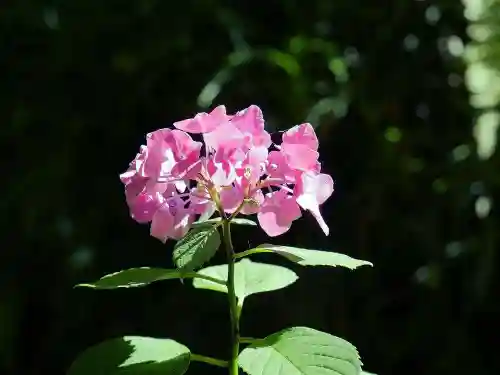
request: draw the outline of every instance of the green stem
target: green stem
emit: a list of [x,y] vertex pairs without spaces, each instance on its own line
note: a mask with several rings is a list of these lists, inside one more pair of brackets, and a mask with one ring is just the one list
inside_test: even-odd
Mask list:
[[224,367],[228,367],[228,362],[226,361],[210,357],[196,354],[191,354],[190,357],[191,361],[203,362],[209,364],[216,366],[226,368]]
[[223,238],[225,245],[227,255],[228,267],[227,284],[230,313],[231,327],[231,358],[229,362],[229,375],[238,375],[239,372],[237,359],[239,354],[239,345],[240,341],[239,336],[239,311],[237,299],[235,292],[234,269],[235,269],[234,252],[231,236],[230,227],[230,220],[223,218]]

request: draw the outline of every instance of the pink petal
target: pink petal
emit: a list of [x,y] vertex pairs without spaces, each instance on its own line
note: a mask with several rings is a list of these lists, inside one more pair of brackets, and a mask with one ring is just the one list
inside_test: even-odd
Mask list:
[[243,133],[248,136],[245,139],[247,147],[250,148],[253,146],[269,148],[272,142],[270,135],[264,128],[265,123],[261,109],[255,105],[250,105],[249,107],[239,112],[231,119],[231,123]]
[[213,216],[213,215],[216,211],[216,207],[214,203],[210,201],[206,203],[206,204],[197,206],[200,209],[196,209],[196,213],[200,215],[199,221],[200,220],[206,220]]
[[177,130],[175,129],[170,132],[169,136],[165,138],[165,142],[169,144],[173,150],[175,158],[182,160],[193,153],[199,156],[200,151],[202,146],[202,142],[197,142],[192,139],[190,135],[183,131]]
[[140,177],[141,176],[135,175],[131,178],[128,178],[125,187],[125,193],[126,199],[128,204],[138,196],[136,195],[138,195],[145,190],[146,183],[148,182],[148,179]]
[[165,243],[168,238],[172,230],[174,223],[174,218],[170,211],[168,204],[165,204],[158,209],[153,217],[150,230],[150,234],[154,237]]
[[238,186],[231,186],[233,187],[223,188],[220,192],[220,201],[223,208],[225,212],[229,213],[233,213],[242,202],[244,198],[244,193],[242,189]]
[[293,175],[293,171],[287,163],[286,157],[282,152],[278,151],[270,151],[267,161],[266,172],[271,178],[283,179],[284,182]]
[[162,192],[162,196],[165,198],[170,198],[175,196],[178,195],[178,191],[176,186],[175,183],[160,183],[162,184],[157,184],[156,183],[154,187],[147,187],[146,190],[150,189],[154,189],[156,188],[158,192]]
[[211,159],[207,163],[207,171],[209,175],[212,182],[217,186],[227,186],[232,184],[236,177],[236,172],[234,167],[230,162],[225,161],[218,163]]
[[180,161],[172,168],[171,174],[174,178],[181,179],[190,179],[195,180],[199,174],[202,170],[203,159],[198,158],[193,160],[189,157],[188,159]]
[[324,203],[332,194],[334,190],[334,183],[332,178],[329,174],[324,174],[302,173],[298,182],[296,186],[296,192],[297,196],[303,195],[305,194],[309,195],[314,196],[318,204]]
[[229,121],[230,117],[226,113],[225,106],[222,105],[215,108],[209,113],[199,113],[193,118],[180,121],[174,123],[173,125],[178,129],[195,134],[204,133],[210,132],[215,130],[219,125]]
[[320,205],[324,203],[332,194],[334,190],[334,184],[333,180],[331,176],[327,174],[319,174],[316,178],[317,185],[316,196],[317,201]]
[[280,235],[289,230],[293,221],[297,219],[301,216],[300,208],[292,197],[288,196],[285,191],[278,191],[266,195],[266,197],[257,216],[260,225],[267,234],[272,237]]
[[147,135],[147,141],[148,145],[144,153],[144,161],[139,168],[139,173],[145,177],[169,179],[169,176],[175,178],[182,178],[182,174],[194,163],[198,161],[202,144],[198,142],[193,141],[189,134],[179,130],[161,129]]
[[313,127],[310,123],[306,123],[299,125],[297,125],[284,132],[282,138],[284,144],[300,144],[306,146],[314,151],[318,150],[319,143]]
[[322,216],[319,210],[319,206],[315,196],[307,194],[297,197],[297,203],[304,209],[310,211],[313,216],[316,220],[325,234],[325,235],[329,235],[329,228]]
[[174,226],[172,230],[168,236],[173,239],[178,240],[185,236],[189,230],[194,220],[194,215],[190,212],[186,210],[179,215],[175,216]]
[[237,174],[244,179],[246,184],[255,185],[259,181],[260,177],[264,174],[266,161],[268,154],[267,148],[261,147],[255,147],[250,149],[245,157],[245,159],[242,163],[237,170]]
[[133,219],[140,223],[145,223],[151,221],[162,200],[160,194],[151,195],[149,194],[140,194],[131,201],[130,208],[130,214]]
[[326,235],[329,235],[329,229],[322,216],[319,210],[319,205],[323,203],[330,197],[333,192],[333,179],[328,174],[321,174],[317,175],[310,173],[303,173],[296,186],[295,189],[297,197],[297,202],[302,208],[311,212]]
[[254,167],[260,167],[266,160],[268,156],[268,149],[265,147],[255,147],[251,149],[250,149],[247,156],[247,164],[249,164]]
[[240,130],[247,132],[252,134],[260,131],[264,129],[264,123],[263,114],[261,110],[258,106],[254,105],[250,105],[250,106],[238,112],[231,120]]
[[157,178],[163,173],[169,173],[175,162],[174,156],[172,150],[167,147],[163,140],[148,141],[149,145],[145,153],[144,161],[139,167],[138,171],[141,176],[146,177]]
[[300,144],[290,144],[286,143],[281,146],[282,147],[281,151],[285,156],[287,163],[291,168],[304,171],[309,171],[314,170],[317,166],[317,161],[319,156],[318,152],[310,148],[306,145]]
[[191,206],[190,208],[194,214],[204,215],[211,214],[208,216],[212,216],[216,209],[214,202],[210,201],[210,200],[197,198],[193,199],[192,197],[191,202]]
[[219,149],[225,149],[227,150],[235,148],[242,148],[245,144],[245,135],[237,128],[233,124],[229,122],[221,123],[217,128],[210,132],[203,134],[203,138],[206,146],[209,150],[219,151]]
[[177,239],[182,238],[188,231],[194,219],[194,213],[189,209],[185,209],[183,200],[176,197],[167,201],[158,209],[153,217],[150,232],[151,236],[159,239],[164,243],[168,238]]

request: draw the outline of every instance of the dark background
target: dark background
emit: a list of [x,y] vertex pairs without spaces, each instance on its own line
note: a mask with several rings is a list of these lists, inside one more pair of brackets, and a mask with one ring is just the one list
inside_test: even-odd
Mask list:
[[[499,209],[495,206],[500,187],[498,151],[481,158],[478,152],[497,135],[495,129],[474,138],[475,122],[483,112],[498,105],[496,92],[486,94],[487,105],[471,105],[462,46],[483,45],[479,58],[494,68],[500,66],[497,0],[477,21],[491,33],[479,43],[471,41],[462,3],[458,0],[423,1],[401,0],[216,1],[20,0],[3,2],[0,8],[0,129],[2,149],[0,283],[0,375],[63,374],[77,354],[88,346],[117,335],[136,334],[175,338],[197,353],[226,358],[229,323],[225,295],[191,288],[190,283],[166,282],[139,289],[120,291],[73,290],[74,283],[94,280],[104,274],[133,266],[171,266],[172,241],[163,245],[129,217],[118,175],[125,170],[148,132],[224,103],[231,113],[254,103],[262,108],[270,130],[284,129],[307,120],[317,126],[324,169],[334,177],[337,191],[322,209],[332,232],[327,238],[307,213],[286,235],[273,239],[274,243],[340,251],[375,263],[375,267],[351,271],[339,269],[293,268],[302,279],[290,287],[276,293],[251,296],[246,302],[242,323],[243,336],[264,336],[291,325],[308,325],[346,338],[358,347],[366,370],[380,374],[498,374],[497,348],[498,290]],[[238,250],[267,241],[260,229],[237,228],[234,233]],[[195,363],[189,373],[220,374],[224,371]],[[277,257],[260,257],[267,262],[282,263]]]

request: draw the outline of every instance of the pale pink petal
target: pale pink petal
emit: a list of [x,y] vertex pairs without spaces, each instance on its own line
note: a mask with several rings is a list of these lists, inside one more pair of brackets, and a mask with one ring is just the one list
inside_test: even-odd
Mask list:
[[148,222],[152,220],[153,216],[161,203],[161,195],[157,194],[153,195],[147,194],[140,194],[131,201],[130,208],[130,214],[133,219],[140,223],[144,223]]
[[231,120],[240,130],[252,134],[257,133],[264,130],[264,122],[263,115],[261,110],[258,106],[254,105],[250,105],[250,106],[236,113]]
[[189,230],[194,220],[194,215],[187,210],[182,210],[178,215],[174,216],[174,226],[168,236],[173,239],[178,240],[185,236]]
[[195,213],[200,215],[199,220],[202,221],[211,218],[216,211],[216,207],[214,203],[210,201],[208,201],[204,204],[196,205],[194,209]]
[[182,173],[189,169],[191,164],[195,163],[199,158],[200,152],[202,145],[200,142],[196,142],[186,133],[179,130],[162,129],[148,134],[148,146],[145,151],[144,162],[140,167],[139,172],[145,177],[169,179],[169,175],[178,179]]
[[245,135],[237,128],[230,122],[220,124],[215,130],[203,134],[203,138],[206,146],[209,150],[219,151],[219,149],[223,149],[230,150],[230,149],[243,147],[245,144]]
[[297,203],[304,209],[310,211],[313,216],[316,220],[325,234],[325,235],[329,235],[329,228],[322,216],[319,210],[319,206],[316,200],[315,196],[307,194],[297,197]]
[[303,123],[305,124],[297,125],[284,132],[282,137],[283,141],[283,144],[300,144],[306,146],[312,150],[317,151],[319,144],[316,134],[312,125],[308,123]]
[[249,164],[253,166],[254,167],[260,167],[266,160],[268,156],[268,149],[265,147],[255,147],[251,149],[250,149],[247,156],[247,164]]
[[165,139],[170,134],[172,130],[167,128],[161,128],[147,134],[146,137],[147,142],[146,146],[149,150],[149,148],[153,148],[159,146],[161,146]]
[[131,180],[136,174],[137,173],[135,169],[130,169],[120,174],[119,177],[122,183],[125,185],[129,184]]
[[[176,187],[174,183],[163,183],[161,184],[156,184],[157,187],[158,185],[158,192],[162,191],[162,196],[165,198],[170,198],[175,196],[179,194]],[[154,188],[150,188],[148,189],[152,189]]]
[[195,180],[199,174],[202,170],[203,158],[193,159],[189,158],[178,162],[174,167],[171,172],[172,176],[177,179],[190,179]]
[[320,205],[324,203],[332,194],[334,190],[334,184],[333,180],[331,176],[327,174],[319,174],[316,178],[317,185],[316,196],[317,201]]
[[310,148],[306,145],[298,144],[281,144],[282,148],[281,151],[285,156],[287,163],[291,168],[304,171],[310,171],[316,168],[319,155],[318,152]]
[[250,149],[245,157],[245,159],[237,169],[237,175],[241,177],[244,181],[243,182],[244,185],[255,185],[259,181],[260,177],[264,174],[266,162],[268,154],[267,148],[261,147],[255,147]]
[[183,131],[177,130],[175,129],[171,131],[169,138],[166,138],[167,143],[170,143],[174,151],[176,158],[181,159],[192,153],[199,153],[203,143],[194,141],[190,135]]
[[158,209],[153,217],[150,232],[152,236],[159,239],[164,242],[169,238],[176,239],[180,239],[187,233],[194,219],[194,214],[191,209],[184,208],[184,201],[179,197],[175,197],[168,200],[160,207]]
[[260,133],[253,136],[253,144],[258,147],[264,147],[268,148],[272,145],[271,135],[265,130]]
[[202,215],[207,215],[212,216],[216,209],[215,203],[207,199],[195,198],[191,198],[191,205],[190,207],[191,211],[195,214]]
[[297,202],[302,208],[311,212],[326,235],[328,235],[329,231],[328,227],[321,214],[318,206],[328,199],[333,192],[333,179],[328,174],[321,174],[317,175],[310,173],[303,173],[296,186],[295,191],[297,198]]
[[246,135],[245,141],[248,148],[255,146],[268,148],[271,144],[271,138],[268,132],[264,129],[265,123],[261,109],[255,105],[250,105],[249,107],[239,112],[231,119],[231,123],[235,125],[240,131]]
[[332,178],[330,175],[324,174],[302,173],[298,182],[296,186],[295,191],[297,196],[304,195],[309,195],[314,196],[318,204],[324,203],[332,194],[334,190],[334,183]]
[[135,175],[131,178],[127,179],[127,182],[125,186],[125,190],[126,200],[129,205],[130,205],[131,200],[132,202],[136,197],[138,195],[145,190],[146,183],[148,182],[148,179],[140,177],[141,176]]
[[278,151],[270,151],[267,161],[266,172],[270,178],[274,178],[281,179],[284,181],[291,176],[293,172],[291,168],[287,163],[286,157],[282,152]]
[[288,231],[291,226],[291,222],[289,223],[282,224],[278,222],[276,208],[272,208],[266,207],[261,209],[257,216],[260,225],[264,231],[268,236],[273,237],[278,236]]
[[168,204],[163,204],[156,212],[152,219],[150,231],[151,236],[156,238],[165,243],[169,237],[171,233],[174,223],[174,218],[169,208]]
[[168,173],[175,162],[172,151],[165,147],[162,140],[151,144],[147,149],[144,154],[144,162],[138,166],[138,172],[141,176],[145,177],[158,178],[162,173]]
[[207,162],[207,171],[209,175],[212,182],[217,186],[227,186],[232,184],[236,177],[236,172],[234,167],[230,162],[225,161],[218,163],[211,159]]
[[225,212],[229,213],[233,213],[238,207],[242,202],[244,198],[244,193],[242,189],[238,186],[231,186],[233,187],[223,188],[220,192],[220,201],[223,208]]
[[212,131],[222,124],[228,121],[231,117],[226,114],[225,106],[221,105],[212,110],[210,113],[199,113],[193,118],[180,121],[174,123],[173,125],[178,129],[195,134],[211,132]]
[[272,237],[280,235],[284,233],[290,229],[292,222],[301,216],[300,208],[292,197],[288,196],[285,191],[278,191],[266,195],[266,197],[257,216],[260,225],[267,234]]
[[146,156],[147,150],[147,146],[141,146],[141,152],[137,154],[133,161],[129,165],[129,167],[126,172],[120,174],[120,179],[123,184],[127,185],[131,183],[132,179],[139,177],[138,175],[143,163]]

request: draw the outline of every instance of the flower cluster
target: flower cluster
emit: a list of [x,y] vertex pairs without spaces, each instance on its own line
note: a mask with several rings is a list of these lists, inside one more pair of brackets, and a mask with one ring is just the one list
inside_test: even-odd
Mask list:
[[[329,230],[318,208],[333,193],[333,180],[329,175],[320,173],[321,166],[318,160],[318,140],[312,126],[307,123],[295,126],[282,133],[282,141],[280,145],[272,143],[271,136],[264,128],[264,121],[260,107],[253,105],[233,115],[228,115],[224,106],[218,106],[209,113],[199,113],[193,118],[173,123],[175,129],[160,129],[147,134],[146,141],[126,172],[119,176],[125,187],[126,199],[132,218],[141,223],[151,222],[151,235],[165,242],[168,238],[179,239],[185,235],[198,215],[208,218],[217,210],[222,214],[257,214],[259,224],[269,236],[277,236],[289,230],[292,222],[301,216],[301,208],[310,211],[327,236]],[[201,135],[204,143],[195,141],[188,133]]]

